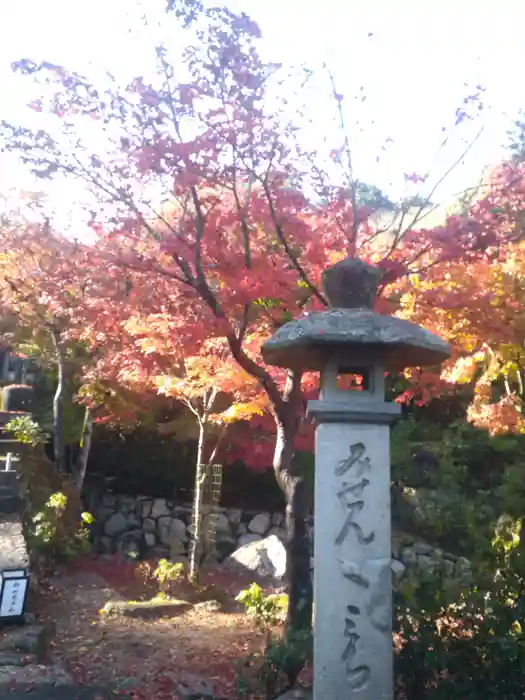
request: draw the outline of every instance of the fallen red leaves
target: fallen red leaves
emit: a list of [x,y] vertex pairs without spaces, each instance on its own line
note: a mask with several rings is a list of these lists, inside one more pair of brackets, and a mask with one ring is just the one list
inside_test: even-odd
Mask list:
[[[76,683],[118,687],[117,693],[140,700],[147,698],[151,700],[177,699],[176,682],[182,674],[189,672],[199,676],[213,687],[217,696],[234,699],[238,663],[250,653],[261,649],[265,639],[264,631],[258,630],[244,612],[231,607],[231,612],[214,612],[196,607],[175,618],[162,618],[154,621],[128,618],[102,618],[98,612],[108,600],[118,594],[128,599],[135,599],[144,594],[144,587],[135,573],[136,565],[109,559],[86,559],[76,562],[75,566],[59,573],[49,582],[42,597],[40,615],[54,620],[57,630],[53,648],[53,658],[64,665]],[[203,585],[212,585],[233,603],[233,598],[247,582],[232,573],[212,569],[203,576]],[[176,594],[183,597],[185,584],[180,583]]]

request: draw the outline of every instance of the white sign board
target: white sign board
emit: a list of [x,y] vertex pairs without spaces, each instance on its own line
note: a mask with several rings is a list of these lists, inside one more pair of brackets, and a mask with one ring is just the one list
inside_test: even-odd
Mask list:
[[[20,576],[18,573],[6,571],[0,577],[0,619],[5,618],[22,616],[23,614],[28,584],[28,578],[24,576]],[[16,579],[13,574],[17,575]]]

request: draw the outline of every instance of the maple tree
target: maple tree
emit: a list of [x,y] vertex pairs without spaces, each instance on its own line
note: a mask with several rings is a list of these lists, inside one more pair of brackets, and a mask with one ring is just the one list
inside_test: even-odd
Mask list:
[[[57,385],[53,400],[54,449],[55,463],[59,471],[64,471],[63,418],[63,407],[66,377],[66,366],[71,349],[66,346],[65,334],[69,329],[72,318],[70,302],[73,296],[68,288],[75,272],[68,264],[72,246],[68,250],[50,234],[48,227],[27,223],[24,227],[10,226],[5,223],[1,232],[0,241],[2,249],[0,261],[0,296],[3,317],[2,322],[3,331],[15,346],[29,349],[31,355],[39,354],[41,360],[54,363],[57,373]],[[59,267],[63,276],[58,274]]]
[[525,246],[523,229],[524,165],[512,160],[495,168],[487,185],[466,212],[465,224],[485,239],[486,246],[482,252],[471,251],[458,260],[443,261],[429,270],[425,275],[414,275],[403,280],[402,315],[433,329],[451,342],[454,353],[441,372],[426,372],[424,389],[420,377],[404,398],[416,396],[421,403],[431,396],[444,392],[453,392],[458,384],[470,385],[474,397],[468,411],[468,419],[493,435],[508,431],[524,432],[525,426],[523,417],[524,381],[525,320],[522,314],[524,289],[523,282]]
[[[272,466],[287,501],[289,605],[289,624],[298,628],[310,625],[312,608],[309,541],[306,523],[311,505],[305,479],[295,456],[298,435],[304,434],[304,410],[307,394],[315,387],[315,378],[264,366],[259,346],[280,325],[306,310],[323,308],[327,303],[319,285],[323,269],[348,254],[363,256],[382,267],[383,276],[379,311],[393,310],[388,290],[396,280],[484,250],[491,242],[489,231],[452,216],[441,229],[416,229],[422,207],[413,212],[403,210],[389,231],[375,229],[368,220],[369,209],[358,207],[348,139],[330,157],[347,175],[332,185],[321,161],[316,165],[298,143],[296,125],[272,107],[267,95],[279,82],[279,66],[263,61],[258,52],[259,27],[247,16],[221,8],[205,9],[199,2],[176,2],[171,7],[191,36],[183,53],[182,81],[162,45],[157,48],[157,74],[136,79],[123,89],[115,81],[95,86],[87,78],[48,63],[18,62],[15,69],[45,81],[44,96],[31,103],[34,110],[56,114],[62,127],[54,133],[3,124],[6,147],[17,151],[39,177],[62,175],[82,179],[97,197],[90,224],[98,239],[91,252],[120,291],[118,301],[103,308],[94,337],[105,337],[106,351],[97,363],[98,376],[121,381],[125,372],[144,375],[150,362],[160,363],[161,353],[122,353],[122,320],[143,313],[150,323],[155,315],[184,350],[184,360],[206,375],[209,343],[226,341],[231,375],[251,376],[249,394],[257,383],[267,411],[250,422],[261,425],[271,416],[276,436]],[[99,127],[100,149],[81,131],[86,118]],[[468,97],[456,120],[460,122],[476,95]],[[334,96],[344,128],[340,95],[334,90]],[[173,356],[167,352],[161,362],[173,362]],[[168,390],[177,393],[179,377]],[[304,194],[313,188],[319,200]],[[172,365],[163,374],[175,377]]]
[[[60,474],[66,473],[65,442],[71,439],[79,443],[79,453],[74,466],[75,484],[80,491],[86,472],[93,430],[93,413],[107,402],[107,395],[97,395],[93,372],[99,361],[101,349],[98,343],[102,331],[114,326],[119,307],[107,303],[111,296],[120,299],[120,289],[106,269],[96,265],[92,249],[58,234],[46,223],[15,217],[11,225],[7,219],[0,230],[0,306],[2,313],[1,325],[3,336],[11,345],[36,361],[44,370],[49,369],[56,381],[52,405],[54,462]],[[73,406],[78,403],[82,404],[84,416],[80,423]],[[109,347],[110,334],[105,334],[104,338]]]
[[202,511],[204,491],[212,467],[229,428],[235,422],[248,420],[255,414],[262,415],[268,409],[268,399],[255,379],[236,365],[224,340],[219,338],[204,341],[198,354],[190,357],[185,356],[185,347],[180,340],[170,316],[149,314],[141,317],[134,315],[127,319],[123,327],[129,340],[122,355],[131,352],[139,359],[132,372],[120,370],[118,378],[119,385],[123,383],[138,391],[145,386],[155,387],[159,394],[173,398],[187,410],[173,420],[159,424],[158,429],[164,434],[173,433],[186,439],[195,437],[197,445],[191,543],[188,561],[188,579],[196,582],[203,554],[206,535]]

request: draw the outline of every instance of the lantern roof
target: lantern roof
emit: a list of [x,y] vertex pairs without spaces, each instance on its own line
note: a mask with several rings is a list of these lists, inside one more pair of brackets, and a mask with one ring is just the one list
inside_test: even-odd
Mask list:
[[327,310],[309,313],[284,325],[262,345],[263,360],[268,364],[303,371],[322,370],[335,356],[339,364],[379,364],[386,370],[400,370],[410,366],[426,366],[439,364],[451,355],[450,345],[437,335],[409,321],[377,313],[372,310],[382,273],[378,268],[356,258],[347,258],[323,272],[323,287],[331,308]]

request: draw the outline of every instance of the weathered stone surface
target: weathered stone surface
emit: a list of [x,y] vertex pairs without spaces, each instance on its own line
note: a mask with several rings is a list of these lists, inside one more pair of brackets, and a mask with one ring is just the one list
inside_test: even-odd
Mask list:
[[187,540],[186,526],[183,521],[177,518],[172,518],[170,526],[170,536],[175,539],[183,541]]
[[395,559],[399,559],[401,550],[403,546],[403,537],[399,535],[394,534],[392,538],[392,555]]
[[238,525],[241,523],[242,515],[242,511],[239,509],[228,509],[227,514],[229,521],[232,525]]
[[262,540],[252,542],[241,547],[232,554],[226,561],[227,565],[240,568],[261,577],[266,578],[282,579],[285,575],[286,571],[286,551],[283,544],[276,536],[272,535]]
[[156,524],[154,520],[150,518],[147,518],[143,520],[143,527],[144,531],[150,533],[154,533],[156,530]]
[[418,542],[414,543],[413,548],[414,552],[419,555],[428,555],[433,552],[433,548],[430,544],[423,542]]
[[[393,699],[392,648],[390,492],[389,463],[389,425],[374,425],[371,421],[360,425],[345,423],[320,423],[316,430],[315,510],[316,515],[314,584],[315,596],[314,675],[315,695],[321,698],[344,698],[353,696],[368,700]],[[352,692],[353,686],[363,688],[362,692]],[[351,507],[356,501],[360,507]]]
[[185,601],[172,599],[154,599],[146,601],[126,601],[120,600],[108,601],[99,613],[103,616],[111,617],[114,616],[131,617],[147,619],[153,619],[161,617],[174,617],[184,613],[192,607],[192,604]]
[[442,567],[444,572],[446,576],[452,576],[454,573],[454,562],[448,559],[443,559],[442,562]]
[[[23,680],[14,679],[17,684],[9,683],[9,688],[5,691],[8,695],[9,700],[25,700],[29,697],[33,700],[115,700],[115,688],[103,688],[99,686],[85,685],[79,686],[73,683],[64,670],[49,672],[49,667],[37,666],[29,666],[24,669],[16,670],[22,672]],[[3,684],[2,677],[0,670],[0,683]],[[1,685],[0,692],[3,692]],[[22,675],[17,672],[17,676]]]
[[464,557],[460,557],[455,564],[454,569],[454,574],[460,579],[466,581],[470,580],[472,573],[472,567],[470,562]]
[[[175,562],[186,556],[189,543],[188,537],[191,508],[190,503],[172,506],[167,502],[171,515],[160,516],[158,521],[151,517],[142,518],[142,508],[146,513],[152,509],[153,499],[139,496],[134,499],[134,508],[130,511],[131,502],[127,504],[125,513],[120,511],[120,501],[110,494],[114,502],[113,507],[103,506],[95,513],[96,521],[102,524],[117,511],[126,519],[125,531],[121,531],[116,527],[116,534],[110,536],[102,531],[96,542],[97,551],[103,554],[109,554],[122,549],[123,536],[130,532],[136,537],[140,529],[144,535],[140,539],[146,551],[145,556],[155,558],[168,558]],[[399,562],[395,566],[397,580],[406,574],[405,568],[409,568],[416,577],[422,573],[439,571],[447,576],[464,580],[471,576],[469,567],[460,563],[456,573],[454,568],[458,558],[428,543],[419,541],[405,532],[399,532],[392,537],[392,557]],[[216,558],[220,563],[240,547],[262,539],[262,535],[248,531],[247,525],[262,514],[265,529],[269,515],[270,525],[265,535],[274,535],[285,542],[284,515],[280,512],[255,514],[237,509],[223,509],[217,511],[218,528],[216,534]],[[432,502],[439,498],[439,494],[427,492],[422,497],[422,489],[414,493],[414,498]],[[421,556],[431,558],[437,565],[431,564],[424,559],[419,561]],[[164,545],[159,540],[159,533],[162,529],[165,541]],[[308,535],[313,538],[313,527],[308,524]],[[213,509],[205,519],[212,517]],[[172,521],[180,521],[172,526]],[[101,519],[100,510],[105,516]]]
[[324,291],[331,308],[343,308],[350,309],[361,308],[372,309],[377,295],[379,283],[383,275],[381,269],[355,257],[348,257],[325,269],[322,274],[322,282]]
[[109,517],[104,526],[104,530],[107,535],[111,537],[119,534],[125,531],[128,526],[126,518],[122,513],[118,512]]
[[406,565],[414,564],[417,563],[417,555],[411,547],[405,547],[401,550],[400,557],[402,562]]
[[141,521],[132,511],[127,517],[127,527],[130,529],[140,528],[141,526]]
[[175,540],[170,544],[169,549],[169,558],[171,561],[175,560],[181,556],[185,554],[186,550],[183,542],[179,540]]
[[218,600],[212,599],[197,603],[194,605],[194,609],[205,613],[209,613],[220,612],[222,608],[221,604]]
[[164,544],[170,546],[177,542],[185,542],[187,538],[186,526],[180,519],[164,516],[159,518],[158,523],[159,540]]
[[186,672],[177,675],[169,671],[167,674],[173,682],[174,689],[180,697],[186,700],[204,700],[207,698],[213,699],[215,697],[213,687],[209,682],[199,675]]
[[274,535],[278,537],[281,541],[285,541],[286,539],[286,532],[283,528],[277,527],[273,527],[269,530],[268,535]]
[[297,688],[291,689],[279,696],[276,700],[312,700],[313,694],[313,690],[310,686],[310,688]]
[[230,536],[231,534],[231,530],[230,523],[227,516],[224,513],[218,512],[214,513],[211,513],[205,516],[203,521],[206,531],[210,526],[216,529],[217,536],[225,535]]
[[285,519],[284,514],[278,512],[274,512],[271,517],[271,522],[272,526],[278,527],[282,527]]
[[29,563],[27,550],[22,530],[22,524],[18,515],[0,515],[0,570],[11,568],[27,568]]
[[37,659],[31,654],[23,654],[12,651],[0,651],[0,668],[5,667],[13,666],[18,667],[22,667],[30,663],[38,663]]
[[429,572],[435,571],[438,567],[438,562],[430,556],[426,555],[421,555],[417,557],[417,563],[420,568],[424,571]]
[[170,510],[167,504],[166,499],[155,499],[152,506],[151,515],[152,518],[158,518],[162,516],[166,516],[170,514]]
[[150,518],[151,512],[152,512],[153,502],[148,500],[144,500],[140,505],[141,509],[141,516],[143,519]]
[[238,540],[238,546],[241,547],[251,543],[260,541],[263,539],[262,536],[254,533],[247,533],[240,536]]
[[248,525],[248,531],[261,535],[265,535],[268,531],[270,527],[271,523],[271,517],[269,513],[264,512],[258,514],[252,519]]
[[313,312],[280,327],[274,335],[262,345],[262,354],[266,363],[282,367],[304,370],[319,370],[325,367],[328,347],[344,349],[347,357],[352,347],[353,361],[380,359],[383,367],[388,370],[399,370],[411,366],[437,365],[450,356],[450,346],[442,339],[429,331],[402,319],[381,315],[365,309],[333,309],[329,311]]
[[171,516],[161,516],[157,522],[159,539],[161,543],[165,545],[169,545],[170,526],[171,520]]
[[100,522],[105,522],[114,512],[114,507],[106,506],[102,507],[97,510],[97,521]]
[[67,685],[70,689],[78,691],[73,685],[73,680],[66,670],[60,666],[56,664],[52,666],[45,666],[41,664],[30,664],[20,667],[12,666],[0,666],[0,693],[2,693],[2,687],[9,686],[10,689],[14,682],[13,695],[9,692],[8,698],[15,698],[18,691],[24,693],[22,689],[25,683],[29,686],[25,693],[22,697],[28,697],[27,692],[31,693],[30,697],[34,698],[38,700],[39,696],[35,689],[42,684],[50,690],[49,695],[43,697],[54,700],[63,697],[71,699],[79,697],[72,692],[70,695],[61,695],[59,689],[55,686],[62,686]]
[[124,533],[119,539],[117,545],[117,549],[120,555],[127,559],[134,560],[139,560],[145,557],[146,549],[146,544],[143,531],[138,529]]
[[[16,652],[28,654],[34,654],[39,660],[43,658],[46,652],[52,631],[52,626],[41,624],[35,624],[31,625],[24,625],[23,627],[8,629],[0,636],[0,651],[5,652]],[[5,664],[0,663],[0,665],[9,665]]]
[[391,569],[394,576],[396,580],[400,580],[406,572],[406,566],[400,561],[396,559],[392,559],[391,564]]
[[135,499],[131,496],[121,496],[119,500],[119,506],[121,510],[126,512],[133,511],[136,503]]
[[218,561],[222,561],[234,552],[238,546],[238,542],[235,538],[231,537],[223,537],[217,541],[216,546],[216,556]]
[[98,551],[103,554],[108,554],[112,553],[113,549],[113,542],[112,538],[104,535],[98,541]]

